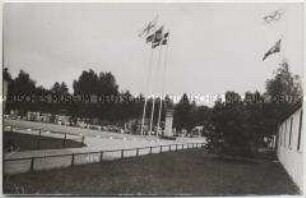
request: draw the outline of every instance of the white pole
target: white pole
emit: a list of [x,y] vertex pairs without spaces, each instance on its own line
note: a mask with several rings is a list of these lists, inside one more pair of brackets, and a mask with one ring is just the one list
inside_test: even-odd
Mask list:
[[157,137],[160,133],[160,126],[161,118],[162,108],[163,102],[162,101],[163,99],[161,95],[160,100],[159,112],[158,119],[157,128],[158,126],[156,135]]
[[[161,119],[162,105],[163,101],[162,103],[163,97],[163,91],[160,92],[162,93],[160,97],[159,111],[157,125],[157,131],[156,136],[158,136],[160,132],[160,125]],[[161,53],[162,45],[160,46],[159,59],[158,66],[160,66]],[[163,89],[163,87],[160,88]]]
[[153,100],[151,112],[150,126],[149,131],[149,135],[151,135],[152,130],[153,126],[154,112],[155,103],[155,99],[153,95]]
[[[162,95],[160,98],[160,104],[158,118],[157,125],[157,129],[156,136],[158,136],[160,124],[161,116],[162,100]],[[159,71],[162,57],[162,42],[161,40],[161,45],[159,45],[160,49],[159,50],[158,62],[157,65]],[[162,87],[161,88],[162,90]]]
[[145,118],[146,112],[147,100],[145,96],[145,101],[143,111],[142,122],[141,126],[141,130],[140,134],[143,135],[144,133],[144,128]]
[[[148,89],[148,95],[150,92],[150,81],[151,75],[152,65],[153,49],[154,48],[150,47],[151,49],[149,61],[149,66],[148,70],[149,69],[146,85],[147,91]],[[141,130],[141,135],[144,135],[144,128],[145,120],[146,112],[147,102],[147,98],[145,95],[145,101],[143,111],[142,121]]]
[[165,82],[167,67],[167,62],[168,46],[169,37],[168,35],[165,54],[164,68],[162,80],[162,95],[160,99],[159,115],[158,120],[158,128],[157,137],[159,133],[159,132],[161,128],[160,129],[161,116],[162,110],[163,100],[165,89]]

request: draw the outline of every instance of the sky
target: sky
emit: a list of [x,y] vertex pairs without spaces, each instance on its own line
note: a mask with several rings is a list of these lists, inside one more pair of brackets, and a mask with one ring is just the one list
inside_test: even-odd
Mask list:
[[[5,4],[4,15],[4,62],[13,76],[18,75],[20,68],[29,73],[31,77],[37,84],[49,88],[57,81],[65,81],[72,92],[72,82],[79,77],[83,70],[92,69],[96,72],[112,72],[115,76],[120,90],[129,90],[134,94],[168,94],[179,99],[184,92],[202,103],[212,103],[218,94],[223,94],[227,91],[235,91],[243,95],[247,91],[264,91],[266,79],[273,77],[273,73],[284,58],[289,62],[291,71],[295,74],[303,75],[303,5],[299,3],[282,4],[270,3],[186,3],[182,4],[174,3],[153,4],[147,3],[119,3],[114,4],[98,3],[12,3]],[[163,25],[169,33],[168,46],[159,47],[152,50],[149,45],[145,43],[145,39],[138,36],[145,25],[158,15],[158,24]],[[262,57],[279,38],[282,38],[281,52],[273,55],[262,61]],[[281,9],[283,14],[280,20],[268,24],[264,22],[263,17],[277,9]]]

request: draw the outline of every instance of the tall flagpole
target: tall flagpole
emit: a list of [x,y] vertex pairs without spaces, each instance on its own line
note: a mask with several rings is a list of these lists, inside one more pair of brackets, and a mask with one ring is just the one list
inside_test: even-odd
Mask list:
[[162,81],[162,96],[160,102],[159,114],[158,121],[158,133],[161,128],[160,125],[161,121],[162,107],[163,103],[163,99],[165,92],[165,81],[167,69],[167,64],[168,48],[169,38],[168,36],[167,41],[165,54],[164,69],[163,67],[164,71]]
[[149,130],[149,134],[150,136],[152,131],[153,125],[154,112],[155,104],[155,99],[153,95],[152,107],[151,111],[150,126]]
[[145,117],[146,113],[147,99],[145,95],[145,101],[143,109],[143,114],[142,119],[141,130],[140,134],[143,135],[144,133],[144,129]]
[[[148,91],[149,89],[148,94],[150,94],[150,84],[149,86],[151,76],[152,66],[153,49],[152,47],[151,47],[150,46],[151,50],[149,60],[149,69],[148,76],[146,84],[147,89]],[[144,135],[144,127],[146,114],[147,100],[148,100],[146,96],[145,97],[145,101],[143,111],[142,121],[141,130],[141,135]]]
[[[156,136],[158,136],[160,130],[161,114],[162,110],[163,98],[163,90],[162,93],[160,97],[159,111],[158,115],[157,130]],[[162,46],[161,44],[160,49],[160,53],[161,55]],[[161,89],[163,89],[163,84],[160,85],[162,85]],[[159,67],[160,65],[160,58],[159,60]],[[163,82],[163,79],[162,80]]]
[[160,132],[160,128],[161,116],[163,101],[163,96],[161,96],[160,99],[159,114],[158,115],[157,130],[156,136],[158,136]]
[[[150,132],[152,131],[154,118],[154,113],[155,107],[154,109],[155,105],[155,97],[153,97],[152,111],[151,113],[150,128]],[[160,47],[159,52],[157,65],[157,69],[161,68],[160,67],[161,60],[162,54],[162,46],[162,45],[158,47]],[[157,129],[157,136],[158,134],[158,127]],[[159,123],[157,125],[159,128]],[[159,122],[159,117],[158,120]]]

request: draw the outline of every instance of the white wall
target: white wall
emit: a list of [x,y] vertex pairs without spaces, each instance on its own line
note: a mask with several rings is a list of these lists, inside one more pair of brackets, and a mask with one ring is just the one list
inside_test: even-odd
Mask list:
[[166,113],[165,122],[165,126],[164,135],[169,137],[173,136],[173,132],[172,128],[173,122],[173,111],[167,111]]
[[[303,129],[301,129],[300,146],[298,150],[298,139],[299,133],[300,117],[302,109],[301,108],[295,112],[280,125],[278,137],[278,148],[277,153],[280,161],[286,170],[293,180],[295,182],[302,192],[306,192],[303,189],[303,139],[304,135],[303,133]],[[290,124],[292,118],[292,129],[291,142],[291,146],[289,145],[290,129]]]

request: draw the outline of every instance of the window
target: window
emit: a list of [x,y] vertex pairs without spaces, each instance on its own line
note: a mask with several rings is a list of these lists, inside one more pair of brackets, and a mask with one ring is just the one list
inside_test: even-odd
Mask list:
[[292,135],[293,121],[293,117],[290,118],[289,127],[289,134],[288,145],[291,150]]
[[285,121],[283,127],[284,125],[283,132],[283,146],[286,147],[286,140],[287,126],[287,120]]
[[281,125],[279,131],[279,143],[281,147],[282,143],[282,141],[283,137],[282,139],[283,131],[283,125]]
[[303,111],[300,112],[299,124],[298,139],[297,151],[298,150],[302,149],[301,148],[301,137],[302,133],[301,135],[302,129],[302,125],[303,115]]

